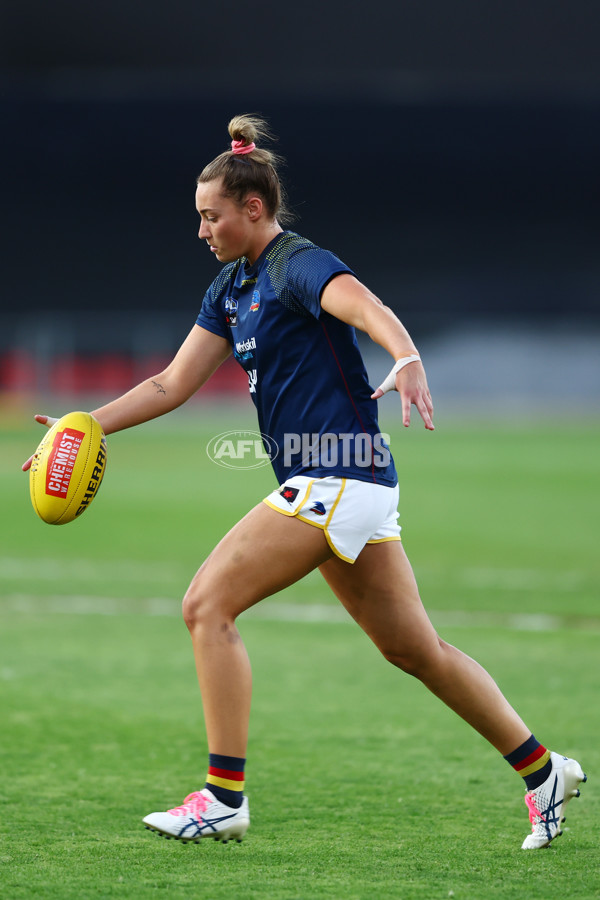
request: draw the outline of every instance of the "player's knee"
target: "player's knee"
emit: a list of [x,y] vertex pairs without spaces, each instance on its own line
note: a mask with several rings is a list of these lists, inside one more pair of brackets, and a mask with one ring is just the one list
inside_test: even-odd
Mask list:
[[380,648],[383,655],[387,661],[407,674],[422,680],[428,678],[433,669],[437,666],[444,642],[438,638],[435,642],[425,646],[415,647],[406,647],[398,648],[393,646]]
[[182,603],[182,612],[183,618],[187,627],[191,631],[195,625],[197,612],[199,607],[196,596],[192,595],[189,588],[184,597]]
[[187,590],[182,603],[182,614],[187,627],[191,631],[214,620],[219,614],[219,605],[215,596],[201,580],[195,579]]

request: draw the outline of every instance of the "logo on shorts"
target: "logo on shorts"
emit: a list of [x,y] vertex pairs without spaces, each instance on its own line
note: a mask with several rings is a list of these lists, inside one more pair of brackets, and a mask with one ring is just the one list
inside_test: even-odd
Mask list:
[[321,501],[316,501],[312,507],[311,506],[311,511],[319,515],[326,515],[326,509],[324,505]]
[[279,489],[280,494],[291,506],[297,497],[299,492],[299,489],[285,485]]

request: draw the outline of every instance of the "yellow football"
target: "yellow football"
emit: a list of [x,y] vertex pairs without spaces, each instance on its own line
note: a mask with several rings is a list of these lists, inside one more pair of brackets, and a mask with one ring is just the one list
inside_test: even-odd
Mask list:
[[36,513],[45,523],[58,525],[71,522],[85,511],[97,493],[105,472],[107,455],[106,438],[98,421],[87,412],[72,412],[67,414],[51,427],[38,447],[32,461],[30,472],[30,492],[32,504]]

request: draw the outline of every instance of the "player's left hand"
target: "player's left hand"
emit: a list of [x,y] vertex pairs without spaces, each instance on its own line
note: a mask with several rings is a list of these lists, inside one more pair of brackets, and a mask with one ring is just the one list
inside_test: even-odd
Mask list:
[[424,368],[420,361],[414,361],[402,368],[396,375],[393,386],[387,387],[385,382],[371,395],[372,399],[379,399],[389,390],[395,389],[401,395],[402,407],[402,420],[405,427],[410,425],[412,404],[416,407],[422,419],[427,430],[434,430],[433,417],[433,405]]
[[[35,416],[35,421],[46,426],[47,428],[51,428],[59,419],[50,416],[37,414]],[[30,469],[33,459],[33,454],[22,466],[22,471],[27,471]]]

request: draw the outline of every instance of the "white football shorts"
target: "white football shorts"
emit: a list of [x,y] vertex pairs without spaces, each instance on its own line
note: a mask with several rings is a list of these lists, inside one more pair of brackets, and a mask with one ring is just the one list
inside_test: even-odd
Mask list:
[[329,546],[338,557],[350,563],[355,561],[365,544],[400,540],[400,527],[398,523],[399,486],[391,487],[335,476],[311,478],[302,474],[291,478],[262,501],[270,507],[287,516],[294,516],[302,521],[323,529]]

